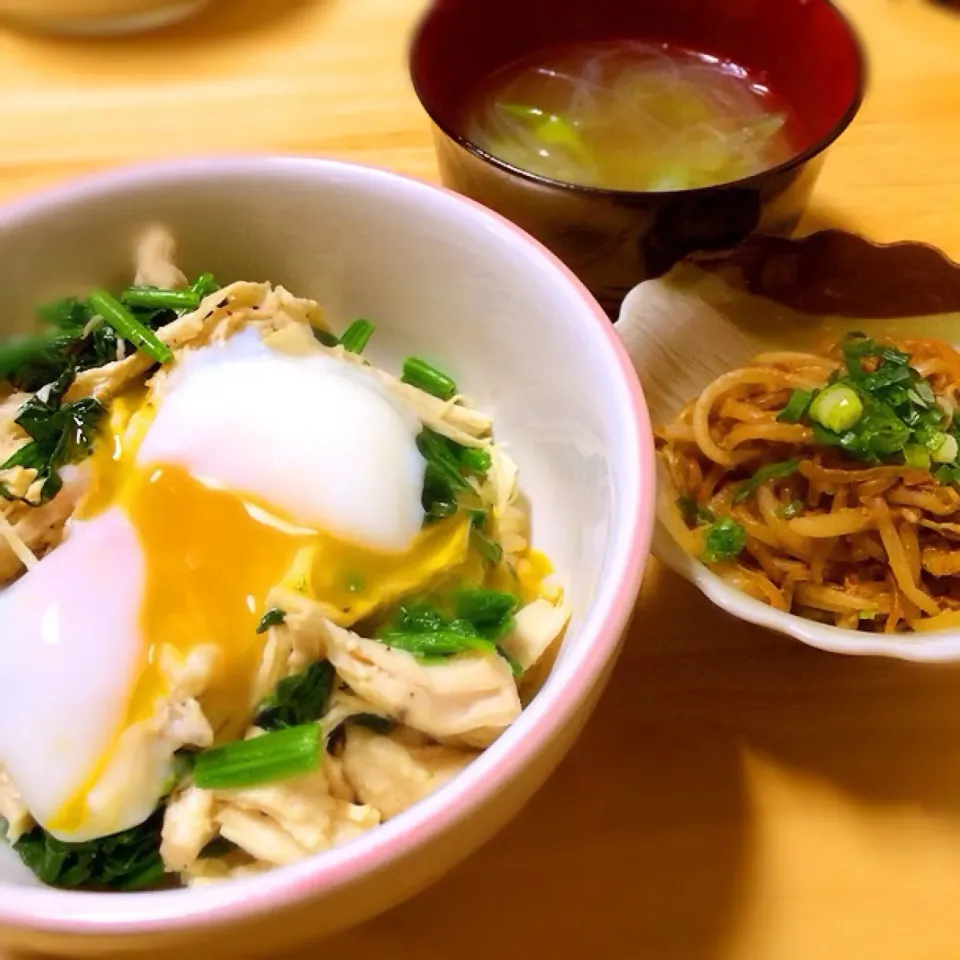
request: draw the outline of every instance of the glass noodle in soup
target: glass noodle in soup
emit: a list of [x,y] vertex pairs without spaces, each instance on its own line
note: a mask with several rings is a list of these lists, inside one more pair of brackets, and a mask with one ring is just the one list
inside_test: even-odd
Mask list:
[[464,134],[484,151],[516,167],[555,180],[596,188],[644,191],[667,191],[706,187],[745,178],[785,162],[797,153],[803,138],[795,112],[768,86],[767,78],[721,58],[665,44],[629,40],[554,46],[523,58],[492,74],[470,100],[464,119]]

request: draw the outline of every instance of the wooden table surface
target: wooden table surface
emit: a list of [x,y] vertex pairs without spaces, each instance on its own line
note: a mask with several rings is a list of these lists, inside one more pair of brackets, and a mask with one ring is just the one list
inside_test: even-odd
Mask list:
[[[667,960],[956,960],[960,953],[960,670],[831,657],[725,619],[688,587],[653,564],[646,580],[636,624],[611,687],[576,750],[525,813],[495,841],[426,895],[332,942],[297,952],[296,956],[481,960],[528,955]],[[154,36],[111,42],[67,42],[0,33],[0,200],[88,171],[139,159],[217,151],[260,151],[334,155],[435,177],[428,127],[408,84],[404,58],[408,32],[424,0],[223,0],[198,20]],[[845,0],[873,58],[872,89],[860,117],[831,153],[806,226],[840,225],[880,239],[921,238],[960,258],[960,15],[928,0]]]

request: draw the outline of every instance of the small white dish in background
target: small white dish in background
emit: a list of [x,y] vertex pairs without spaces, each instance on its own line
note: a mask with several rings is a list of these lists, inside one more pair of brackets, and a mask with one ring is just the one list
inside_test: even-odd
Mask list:
[[183,20],[197,13],[208,4],[208,0],[0,0],[0,16],[14,24],[39,32],[72,36],[105,36],[127,34],[160,28]]
[[376,830],[310,859],[255,877],[207,887],[135,894],[64,892],[25,884],[19,865],[0,858],[0,946],[60,955],[177,954],[192,950],[206,958],[279,950],[294,940],[328,934],[389,908],[438,878],[506,823],[542,784],[581,731],[609,675],[634,605],[650,543],[654,509],[654,454],[650,423],[637,378],[608,318],[573,275],[535,241],[502,218],[453,193],[379,170],[315,159],[206,159],[121,171],[78,182],[0,209],[0,260],[5,275],[0,337],[30,328],[35,304],[57,296],[125,282],[135,240],[149,224],[164,223],[177,238],[180,265],[192,275],[210,269],[222,283],[241,279],[268,280],[320,302],[334,331],[358,316],[371,319],[378,331],[367,355],[389,370],[413,352],[444,365],[475,403],[494,416],[499,437],[510,444],[533,509],[533,541],[551,557],[574,614],[552,673],[522,715],[490,748],[449,784]]
[[[727,285],[718,266],[724,257],[713,258],[713,268],[701,271],[696,265],[682,264],[663,278],[642,282],[626,297],[616,326],[641,380],[654,426],[667,423],[715,378],[747,363],[754,356],[777,345],[796,346],[799,325],[813,326],[830,319],[757,297],[757,285],[776,295],[789,288],[796,303],[829,305],[840,314],[847,284],[871,284],[877,271],[886,271],[888,282],[900,266],[905,279],[896,304],[876,286],[876,297],[855,295],[857,310],[869,310],[868,318],[912,317],[955,310],[960,270],[934,249],[920,244],[875,245],[849,234],[832,230],[800,242],[767,237],[730,259],[732,272],[737,274],[737,284]],[[960,630],[889,634],[864,632],[826,625],[777,609],[736,589],[683,549],[661,518],[677,497],[663,468],[658,464],[658,511],[652,551],[664,564],[697,587],[713,603],[731,615],[788,636],[825,651],[850,655],[874,655],[920,662],[960,661]],[[857,328],[857,320],[838,321],[842,327]],[[945,335],[938,329],[926,335]]]

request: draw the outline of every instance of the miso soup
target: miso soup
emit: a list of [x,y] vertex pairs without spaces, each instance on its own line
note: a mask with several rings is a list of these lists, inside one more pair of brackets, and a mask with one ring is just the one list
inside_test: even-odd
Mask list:
[[524,58],[492,74],[470,100],[464,116],[464,135],[486,152],[514,166],[551,179],[593,187],[627,190],[664,191],[710,186],[744,178],[784,162],[798,153],[803,139],[798,120],[787,103],[767,86],[763,78],[718,57],[663,44],[625,40],[550,48]]

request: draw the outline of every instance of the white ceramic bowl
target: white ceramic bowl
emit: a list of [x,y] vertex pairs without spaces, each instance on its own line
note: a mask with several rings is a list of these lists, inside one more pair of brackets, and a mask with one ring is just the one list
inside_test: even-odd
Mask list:
[[510,442],[534,509],[534,541],[553,558],[576,614],[555,668],[543,689],[513,727],[452,783],[374,832],[333,851],[260,877],[208,888],[131,895],[66,893],[32,886],[10,856],[0,866],[0,944],[67,955],[111,953],[131,949],[171,952],[202,943],[203,958],[281,946],[291,938],[329,933],[392,906],[436,879],[500,828],[546,779],[584,724],[612,667],[633,607],[650,542],[654,509],[654,459],[647,412],[635,373],[608,320],[577,280],[545,249],[507,221],[456,195],[376,169],[305,159],[239,159],[201,161],[133,169],[77,183],[0,210],[0,241],[6,333],[28,327],[35,302],[89,284],[122,284],[129,276],[133,241],[145,224],[160,221],[174,229],[186,273],[210,269],[222,282],[240,278],[276,281],[325,305],[333,327],[359,315],[378,325],[370,356],[389,368],[414,351],[443,362],[470,396],[494,415],[498,436]]

